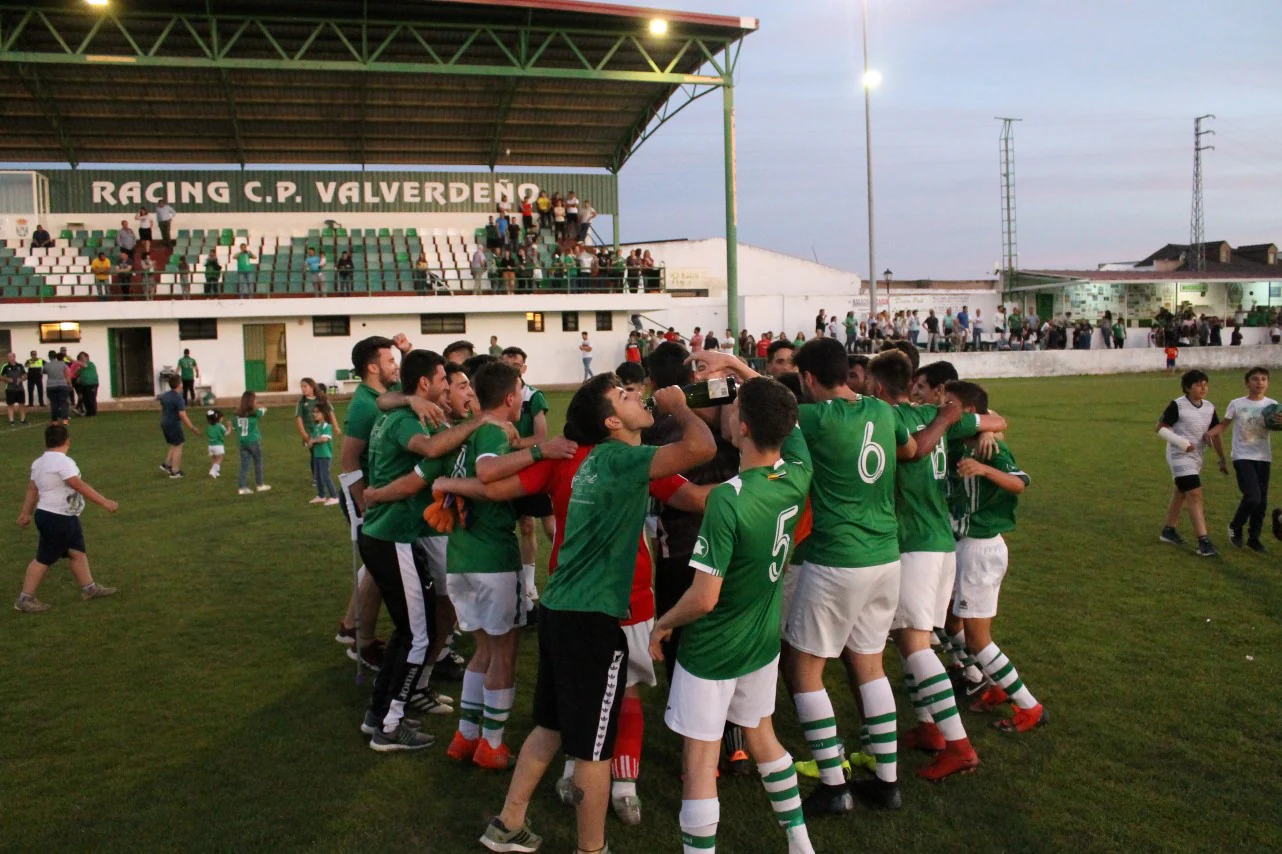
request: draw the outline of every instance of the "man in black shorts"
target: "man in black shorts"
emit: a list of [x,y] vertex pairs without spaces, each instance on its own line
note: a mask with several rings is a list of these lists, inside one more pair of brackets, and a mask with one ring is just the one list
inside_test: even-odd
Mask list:
[[194,433],[198,432],[187,415],[185,402],[181,393],[177,390],[182,383],[178,375],[171,375],[168,380],[169,390],[158,397],[162,410],[160,425],[168,448],[165,461],[159,467],[173,479],[179,479],[183,477],[181,469],[182,449],[185,441],[184,426]]
[[26,370],[17,360],[16,355],[12,352],[8,352],[5,363],[0,368],[0,380],[5,390],[5,401],[9,423],[11,427],[15,426],[14,413],[15,407],[22,427],[28,425],[24,404],[25,398],[22,384],[26,376]]
[[680,440],[660,448],[641,444],[641,431],[654,421],[637,394],[623,389],[613,373],[596,376],[577,391],[567,410],[565,438],[594,449],[578,464],[568,505],[566,535],[557,565],[541,601],[538,672],[533,711],[535,727],[523,745],[502,812],[490,824],[480,842],[492,851],[535,851],[541,842],[525,823],[529,801],[552,760],[561,752],[575,759],[574,786],[577,805],[577,850],[599,851],[605,848],[605,820],[610,792],[610,770],[628,654],[620,619],[627,616],[639,541],[648,501],[650,480],[677,474],[712,459],[716,446],[707,424],[686,407],[683,392],[674,387],[657,390],[655,398],[660,411],[670,413],[682,429]]

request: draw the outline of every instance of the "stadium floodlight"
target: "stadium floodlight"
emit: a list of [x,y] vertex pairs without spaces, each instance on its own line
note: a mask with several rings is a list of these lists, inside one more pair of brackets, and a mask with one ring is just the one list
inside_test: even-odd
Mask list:
[[94,7],[106,7],[110,0],[86,0],[87,4]]
[[878,71],[874,69],[865,72],[862,78],[862,84],[865,88],[870,90],[878,88],[882,81],[882,74]]
[[665,19],[659,18],[650,19],[649,26],[649,30],[652,35],[661,36],[666,34],[668,30],[668,23]]

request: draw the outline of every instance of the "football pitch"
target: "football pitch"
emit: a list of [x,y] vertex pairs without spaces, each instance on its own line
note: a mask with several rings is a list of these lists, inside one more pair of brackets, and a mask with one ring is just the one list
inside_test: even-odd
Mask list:
[[[332,638],[351,586],[349,544],[338,508],[311,506],[308,462],[287,409],[263,419],[263,454],[270,493],[237,497],[238,456],[231,444],[221,480],[209,479],[204,440],[187,443],[186,480],[170,482],[157,467],[164,450],[155,413],[111,413],[72,422],[72,454],[87,481],[122,505],[114,517],[92,504],[83,516],[94,577],[121,590],[115,598],[81,603],[64,562],[53,569],[39,593],[54,609],[36,617],[11,610],[37,537],[14,525],[31,461],[42,452],[42,429],[0,430],[0,493],[4,612],[0,619],[0,849],[32,851],[481,851],[477,839],[503,800],[509,775],[455,766],[443,756],[456,719],[430,716],[423,724],[438,744],[421,755],[376,755],[358,730],[372,680],[354,685],[354,666]],[[1267,557],[1231,548],[1224,530],[1238,499],[1234,480],[1217,474],[1211,452],[1204,472],[1209,530],[1223,557],[1205,560],[1157,541],[1172,484],[1152,425],[1179,389],[1178,376],[1138,376],[990,381],[991,405],[1010,421],[1009,445],[1033,481],[1021,504],[995,637],[1052,717],[1051,725],[1021,736],[999,735],[984,714],[961,713],[982,762],[977,773],[931,785],[913,777],[928,756],[899,749],[904,809],[810,821],[816,851],[1261,851],[1282,849],[1282,545],[1266,533]],[[639,791],[644,803],[643,824],[630,828],[608,819],[612,852],[679,851],[680,740],[662,724],[666,682],[645,692],[646,734]],[[721,780],[720,851],[781,853],[787,847],[756,777]],[[551,787],[557,767],[537,793],[529,815],[548,852],[574,851],[573,812],[559,804]],[[536,649],[533,630],[526,630],[509,741],[515,749],[528,731]],[[857,746],[858,717],[841,669],[834,664],[827,675],[842,737]],[[795,757],[808,758],[790,700],[780,691],[775,727]],[[1220,412],[1242,391],[1241,373],[1213,373],[1209,396]],[[914,718],[901,690],[897,657],[886,655],[903,733]],[[549,395],[556,432],[569,394]]]

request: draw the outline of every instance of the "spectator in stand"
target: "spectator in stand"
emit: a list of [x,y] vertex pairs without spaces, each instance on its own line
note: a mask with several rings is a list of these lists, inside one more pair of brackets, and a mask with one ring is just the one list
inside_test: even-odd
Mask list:
[[659,292],[661,285],[661,273],[649,250],[644,250],[641,259],[641,268],[646,292]]
[[567,209],[565,204],[558,193],[553,199],[552,206],[554,233],[555,239],[559,242],[566,238]]
[[506,294],[511,295],[515,293],[516,273],[516,263],[510,251],[505,248],[500,251],[499,257],[496,264],[501,276],[502,284],[504,290]]
[[756,343],[756,348],[755,357],[763,364],[768,357],[768,350],[772,343],[772,333],[767,330]]
[[137,239],[134,232],[130,227],[127,221],[122,221],[121,226],[116,235],[116,246],[118,250],[131,256],[137,243]]
[[597,217],[597,212],[592,206],[590,200],[585,200],[579,210],[579,241],[586,241],[591,229],[592,221]]
[[734,354],[736,345],[736,340],[732,333],[732,329],[726,329],[725,336],[719,340],[720,350],[724,353]]
[[719,351],[720,347],[720,343],[712,329],[704,336],[703,349],[710,351]]
[[54,246],[54,241],[49,232],[42,225],[38,224],[32,235],[30,244],[32,248],[48,248]]
[[934,309],[930,309],[924,323],[926,328],[928,345],[928,352],[937,352],[940,338],[940,327],[939,320],[935,315]]
[[142,252],[149,252],[153,233],[153,217],[147,208],[143,207],[136,216],[139,225],[138,234],[138,240],[141,245]]
[[117,289],[121,298],[128,299],[132,296],[132,284],[133,266],[129,255],[122,252],[115,268]]
[[625,262],[626,272],[627,288],[629,292],[640,293],[642,289],[642,257],[640,249],[634,249],[628,255]]
[[970,320],[972,331],[972,349],[977,351],[981,349],[983,331],[982,310],[977,308],[974,317]]
[[955,319],[955,325],[956,337],[959,343],[957,348],[959,352],[965,350],[970,338],[970,319],[967,305],[963,305],[961,310],[957,315]]
[[520,205],[522,220],[522,226],[527,237],[533,233],[534,225],[534,207],[535,203],[533,195],[528,195],[520,201]]
[[[325,279],[322,271],[325,261],[323,253],[318,253],[315,247],[308,247],[304,261],[309,281],[317,294],[324,295]],[[245,282],[245,274],[241,273],[242,296]]]
[[176,267],[177,271],[180,289],[184,299],[189,298],[192,284],[192,268],[185,256],[179,256]]
[[940,324],[940,332],[946,344],[950,346],[954,345],[952,340],[955,324],[955,319],[951,310],[951,307],[947,307]]
[[1235,322],[1233,326],[1233,330],[1231,336],[1230,346],[1241,346],[1243,338],[1239,324]]
[[823,337],[827,326],[826,311],[821,309],[815,319],[815,337]]
[[579,201],[574,190],[570,190],[565,200],[566,222],[566,229],[567,237],[578,240],[583,238],[578,237],[579,233]]
[[663,336],[664,340],[667,342],[680,342],[681,338],[679,334],[675,331],[674,327],[669,327]]
[[539,231],[548,230],[553,229],[553,223],[551,217],[552,202],[546,191],[540,191],[535,203],[535,206],[539,216]]
[[158,224],[162,240],[167,248],[173,248],[174,244],[172,238],[172,229],[173,221],[176,216],[176,212],[167,199],[156,210],[156,220]]
[[90,265],[90,269],[93,274],[96,294],[99,300],[106,300],[110,291],[112,264],[107,257],[106,253],[100,250]]
[[204,294],[208,296],[217,295],[221,290],[220,285],[222,266],[217,257],[215,250],[211,249],[204,263],[205,282],[204,287]]
[[[336,263],[337,287],[340,292],[351,293],[353,289],[354,261],[350,250],[344,250]],[[425,260],[425,256],[420,255],[421,259]],[[416,291],[418,289],[416,281]]]
[[637,364],[640,364],[642,360],[640,335],[635,331],[629,332],[629,338],[625,350],[625,361]]
[[578,347],[582,360],[584,368],[584,382],[591,379],[593,375],[591,368],[592,356],[593,349],[589,339],[588,332],[584,331],[581,334],[581,341]]
[[[154,276],[155,266],[148,251],[145,248],[140,254],[137,268],[141,275],[141,281],[143,293],[146,300],[152,300],[154,295]],[[144,241],[144,246],[148,246],[150,241]]]
[[1120,314],[1115,320],[1112,328],[1110,331],[1110,335],[1113,341],[1113,347],[1116,349],[1124,349],[1126,337],[1126,329],[1124,319]]
[[996,317],[994,324],[994,332],[1000,335],[1009,333],[1010,329],[1008,316],[1004,305],[999,304]]
[[701,327],[695,326],[690,341],[690,352],[693,353],[703,350],[704,337],[701,331]]
[[830,338],[836,341],[840,341],[841,331],[841,323],[835,314],[829,317],[825,330],[825,335]]
[[[799,349],[804,345],[806,338],[803,332],[799,330],[793,340],[794,349]],[[786,340],[781,337],[781,340]]]
[[485,245],[488,252],[496,254],[503,245],[503,238],[494,217],[490,216],[485,227]]
[[473,292],[479,295],[482,291],[482,287],[488,271],[489,263],[486,252],[479,246],[478,246],[471,257],[470,262],[470,267],[473,284]]
[[750,336],[747,330],[742,329],[737,339],[737,349],[736,354],[742,359],[746,361],[751,358],[755,357],[755,340],[751,342],[751,346],[749,346],[749,340]]
[[854,353],[857,339],[857,324],[854,311],[848,311],[843,323],[845,334],[845,345],[848,353]]
[[1012,347],[1012,341],[1013,337],[1005,330],[995,330],[994,337],[994,346],[997,351],[1009,351]]
[[[256,258],[255,254],[248,249],[247,244],[241,243],[239,252],[236,257],[238,277],[238,292],[240,297],[244,298],[251,295],[253,291],[253,263]],[[311,270],[310,257],[308,263],[308,269]],[[314,253],[314,249],[310,249],[309,255]],[[317,268],[319,269],[319,262]]]
[[1112,327],[1113,323],[1112,318],[1111,311],[1105,311],[1097,321],[1096,325],[1100,332],[1103,339],[1103,346],[1106,350],[1112,347]]
[[913,310],[909,316],[907,321],[908,341],[915,346],[920,348],[921,344],[920,337],[921,322],[919,317],[918,310]]
[[416,292],[421,293],[427,292],[430,266],[425,249],[421,249],[418,258],[415,263],[414,270],[414,288]]
[[577,259],[578,269],[578,289],[583,290],[594,289],[594,279],[598,278],[600,271],[598,257],[586,245],[579,243]]
[[506,219],[510,217],[512,213],[512,205],[511,200],[505,197],[500,197],[496,204],[496,211],[500,219]]
[[489,219],[494,223],[497,233],[497,243],[490,247],[492,251],[496,251],[500,250],[506,246],[508,242],[508,233],[509,223],[507,217],[501,216],[496,219],[492,217]]

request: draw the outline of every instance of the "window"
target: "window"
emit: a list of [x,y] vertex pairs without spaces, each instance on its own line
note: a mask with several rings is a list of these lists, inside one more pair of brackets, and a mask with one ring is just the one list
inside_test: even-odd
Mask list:
[[562,328],[563,332],[575,332],[579,331],[579,312],[562,312]]
[[466,319],[464,314],[427,314],[421,315],[421,334],[456,333],[466,333]]
[[41,323],[39,329],[40,342],[44,344],[53,343],[77,343],[81,338],[79,322],[65,322]]
[[218,338],[217,325],[217,320],[213,318],[201,318],[199,319],[182,319],[178,320],[180,340],[214,340]]
[[544,316],[542,312],[526,312],[527,332],[544,332]]
[[346,316],[313,317],[313,337],[345,337],[350,335],[350,318]]
[[596,311],[596,331],[612,331],[613,313],[609,311]]

